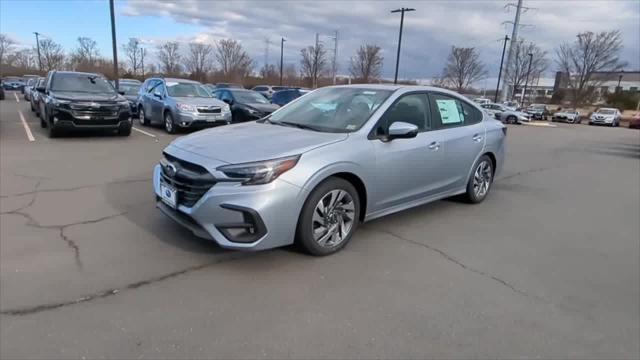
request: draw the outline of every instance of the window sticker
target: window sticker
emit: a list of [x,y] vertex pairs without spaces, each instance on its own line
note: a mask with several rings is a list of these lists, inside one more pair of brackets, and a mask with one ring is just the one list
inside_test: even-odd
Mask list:
[[446,100],[436,99],[436,103],[437,103],[441,118],[442,124],[451,124],[462,123],[456,102],[456,100]]

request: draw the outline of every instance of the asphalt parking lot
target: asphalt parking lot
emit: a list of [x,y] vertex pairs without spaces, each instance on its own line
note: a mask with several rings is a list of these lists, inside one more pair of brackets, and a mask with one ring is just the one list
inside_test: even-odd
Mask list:
[[[560,124],[556,127],[510,126],[506,166],[485,203],[473,206],[450,200],[437,202],[365,224],[343,252],[324,258],[309,257],[289,248],[256,253],[229,252],[196,238],[155,210],[150,174],[163,149],[174,137],[157,128],[136,127],[130,137],[87,135],[49,139],[27,103],[10,92],[0,106],[0,358],[579,358],[640,358],[640,131]],[[31,142],[20,115],[33,133]]]

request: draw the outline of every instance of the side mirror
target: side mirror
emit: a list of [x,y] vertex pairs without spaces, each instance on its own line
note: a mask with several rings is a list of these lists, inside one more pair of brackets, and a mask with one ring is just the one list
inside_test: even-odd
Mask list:
[[44,93],[45,91],[45,87],[36,87],[36,90],[41,93]]
[[158,93],[153,92],[155,93],[153,93],[154,97],[155,97],[159,99],[163,99],[163,98],[162,94]]
[[223,99],[223,101],[229,105],[233,105],[233,101],[234,100],[230,99],[226,98],[228,99]]
[[120,90],[119,92],[118,90],[118,94],[123,95],[125,95],[125,91]]
[[416,125],[404,122],[395,122],[390,125],[388,132],[388,134],[386,137],[386,141],[390,141],[394,139],[400,139],[413,138],[417,136],[419,130]]

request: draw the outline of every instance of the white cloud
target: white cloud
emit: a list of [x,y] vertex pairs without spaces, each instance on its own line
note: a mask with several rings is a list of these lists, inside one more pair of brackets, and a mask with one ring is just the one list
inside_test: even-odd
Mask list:
[[[229,37],[240,40],[259,65],[263,62],[265,44],[264,39],[269,37],[273,43],[270,53],[271,62],[275,64],[279,48],[280,36],[288,38],[285,44],[285,61],[297,63],[300,48],[313,44],[316,32],[327,36],[339,29],[339,71],[345,73],[349,58],[361,43],[375,43],[384,49],[384,76],[392,76],[395,63],[395,54],[400,16],[388,12],[400,6],[416,8],[415,12],[407,13],[405,17],[400,76],[412,78],[428,78],[439,74],[451,45],[477,47],[492,73],[497,72],[501,47],[500,39],[505,33],[504,21],[514,20],[514,9],[505,10],[506,1],[405,1],[401,3],[390,1],[216,1],[181,0],[169,1],[136,0],[128,2],[121,13],[127,16],[155,16],[164,17],[180,23],[201,25],[205,30],[181,41],[209,41]],[[621,29],[625,40],[624,59],[635,69],[640,68],[640,2],[635,0],[623,1],[527,1],[524,6],[534,8],[522,14],[522,23],[534,25],[521,29],[521,36],[537,43],[552,56],[554,48],[564,41],[573,41],[577,32]],[[328,45],[332,47],[331,40],[324,37]],[[166,34],[165,39],[172,39],[171,34]]]

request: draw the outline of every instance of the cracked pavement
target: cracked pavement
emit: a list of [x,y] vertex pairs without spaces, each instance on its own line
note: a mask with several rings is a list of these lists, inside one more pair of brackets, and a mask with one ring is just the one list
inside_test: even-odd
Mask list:
[[[288,248],[258,253],[229,252],[196,238],[161,215],[155,208],[150,183],[151,170],[165,145],[174,138],[154,128],[144,129],[157,135],[157,140],[135,132],[128,138],[89,135],[49,140],[24,102],[17,104],[11,95],[0,106],[0,358],[513,358],[517,357],[568,358],[639,358],[640,316],[640,131],[560,125],[556,128],[509,127],[507,164],[484,204],[472,206],[448,199],[364,224],[345,250],[331,257],[311,258]],[[27,142],[16,111],[22,110],[37,141]]]

